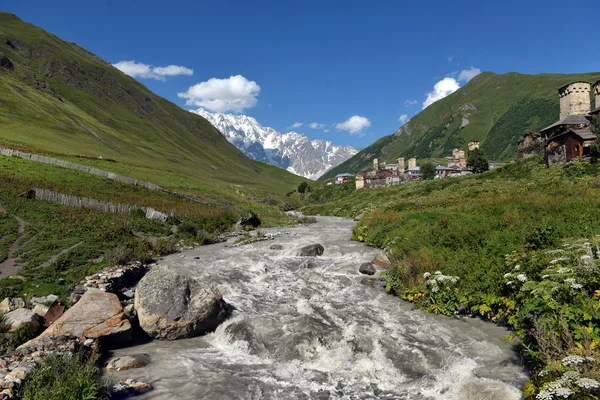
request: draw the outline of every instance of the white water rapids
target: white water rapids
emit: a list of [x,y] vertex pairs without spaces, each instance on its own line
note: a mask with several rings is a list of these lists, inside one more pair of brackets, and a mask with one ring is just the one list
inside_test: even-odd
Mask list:
[[[150,355],[152,362],[145,367],[114,373],[113,378],[132,378],[151,383],[155,389],[139,398],[146,399],[413,399],[508,400],[522,398],[520,389],[527,378],[510,346],[504,340],[505,330],[475,319],[462,320],[426,314],[380,289],[359,283],[366,277],[358,272],[358,267],[378,255],[380,251],[350,240],[353,221],[330,217],[319,217],[316,224],[273,229],[282,233],[276,239],[233,248],[221,244],[202,247],[165,258],[161,262],[177,266],[206,279],[219,288],[227,302],[236,309],[214,332],[201,337],[176,341],[156,341],[115,351],[115,357],[143,352]],[[296,257],[297,248],[318,242],[326,248],[323,256],[314,258]],[[283,244],[283,250],[268,249],[273,244]]]

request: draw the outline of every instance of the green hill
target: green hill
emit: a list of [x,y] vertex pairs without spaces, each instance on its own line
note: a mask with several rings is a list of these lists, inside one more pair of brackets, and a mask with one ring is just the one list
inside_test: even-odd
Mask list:
[[252,188],[286,192],[304,179],[285,172],[266,173],[269,168],[256,164],[233,146],[206,120],[158,96],[134,79],[126,75],[105,61],[72,42],[65,41],[8,13],[0,12],[0,125],[0,145],[26,149],[28,151],[49,153],[58,158],[77,157],[77,162],[90,164],[95,167],[154,182],[163,186],[184,190],[220,190],[224,182]]
[[417,157],[418,159],[449,156],[453,148],[466,149],[468,141],[477,140],[481,142],[482,149],[491,160],[504,161],[514,158],[519,140],[525,132],[540,129],[558,120],[559,108],[558,88],[573,81],[580,80],[588,81],[592,83],[600,79],[600,72],[580,74],[550,74],[528,75],[515,73],[497,74],[490,72],[484,72],[474,78],[458,91],[431,105],[415,116],[395,133],[380,139],[360,152],[350,159],[329,171],[319,179],[324,180],[344,172],[353,172],[365,167],[375,158],[391,162],[398,157]]

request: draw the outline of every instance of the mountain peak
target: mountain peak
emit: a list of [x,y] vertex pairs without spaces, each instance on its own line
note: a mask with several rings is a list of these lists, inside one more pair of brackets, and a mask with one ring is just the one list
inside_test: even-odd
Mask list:
[[216,113],[211,113],[203,109],[189,111],[204,117],[232,143],[250,158],[274,165],[309,179],[316,179],[332,168],[356,154],[358,150],[350,146],[339,146],[329,141],[317,140],[310,140],[306,135],[292,131],[284,134],[279,132],[272,128],[263,126],[252,116]]

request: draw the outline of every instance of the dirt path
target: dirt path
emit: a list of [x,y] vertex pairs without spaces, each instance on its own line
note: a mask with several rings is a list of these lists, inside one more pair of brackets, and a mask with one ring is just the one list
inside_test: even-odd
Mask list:
[[[19,236],[11,245],[8,250],[7,256],[6,260],[0,263],[0,279],[3,278],[18,274],[20,268],[17,264],[17,258],[11,257],[20,250],[30,242],[33,238],[21,244],[21,242],[25,235],[25,230],[27,223],[19,217],[12,215],[17,220],[18,224],[18,232]],[[0,212],[6,212],[6,208],[5,210],[0,203]]]

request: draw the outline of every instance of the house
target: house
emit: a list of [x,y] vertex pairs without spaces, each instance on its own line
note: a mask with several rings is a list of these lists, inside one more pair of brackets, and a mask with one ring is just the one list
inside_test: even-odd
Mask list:
[[336,178],[336,184],[340,184],[348,182],[348,180],[354,177],[354,175],[349,173],[344,173],[336,175],[335,180]]
[[356,173],[355,184],[357,190],[368,188],[387,187],[399,184],[405,179],[405,158],[398,158],[394,164],[379,163],[379,159],[374,159],[371,167],[364,168]]
[[476,150],[474,149],[479,149],[480,143],[479,141],[469,141],[468,144],[468,150],[471,151]]
[[[455,148],[452,152],[452,156],[446,157],[448,160],[448,167],[462,168],[466,168],[467,166],[466,162],[465,151],[460,149]],[[470,146],[472,142],[470,142]]]
[[[585,157],[590,155],[592,144],[597,140],[597,135],[590,131],[590,126],[593,118],[600,113],[600,80],[592,85],[588,82],[582,81],[573,82],[558,89],[560,108],[559,120],[538,132],[527,133],[519,143],[518,158],[528,158],[540,154],[544,154],[548,166],[558,163],[568,162],[577,157]],[[591,96],[592,88],[595,99],[596,109],[591,110]]]

